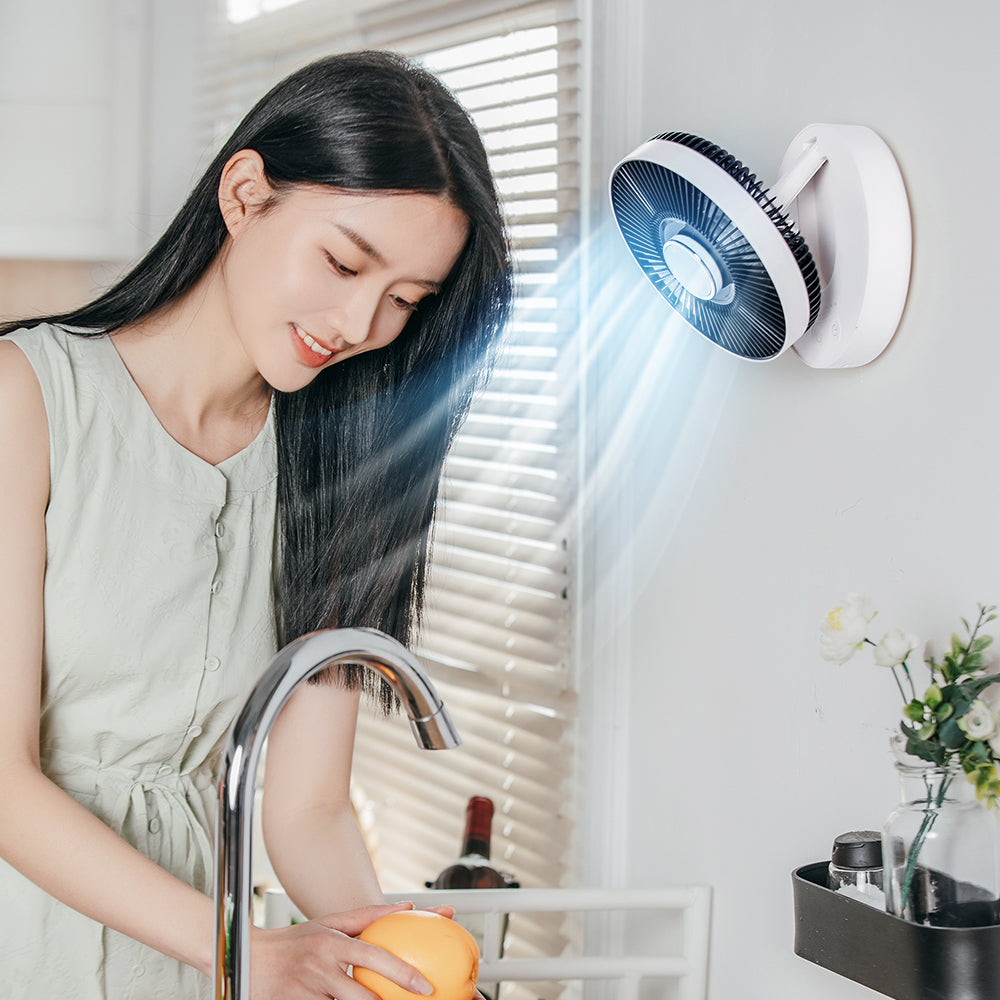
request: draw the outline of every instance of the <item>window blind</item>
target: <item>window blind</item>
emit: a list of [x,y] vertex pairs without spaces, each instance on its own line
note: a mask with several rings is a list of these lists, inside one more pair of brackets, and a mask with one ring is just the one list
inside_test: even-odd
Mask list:
[[[342,14],[338,2],[302,0],[290,6],[225,24],[220,32],[218,62],[206,85],[206,148],[218,146],[244,111],[271,83],[321,54],[360,48],[392,48],[418,60],[445,81],[474,118],[486,144],[508,219],[516,268],[515,308],[502,361],[472,410],[447,459],[438,506],[424,626],[415,649],[455,720],[464,742],[459,749],[436,754],[417,749],[405,721],[361,712],[353,772],[356,804],[386,890],[417,890],[455,857],[460,845],[466,800],[475,793],[494,799],[493,859],[527,887],[566,885],[572,844],[572,763],[576,693],[568,660],[571,643],[572,498],[575,492],[575,360],[569,347],[576,317],[573,265],[579,203],[579,26],[576,0],[411,0]],[[563,933],[546,915],[522,914],[508,937],[509,952],[529,956]]]

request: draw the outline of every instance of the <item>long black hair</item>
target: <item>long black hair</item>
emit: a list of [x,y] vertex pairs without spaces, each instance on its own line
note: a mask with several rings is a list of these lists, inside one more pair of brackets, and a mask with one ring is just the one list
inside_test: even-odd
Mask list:
[[[277,571],[275,589],[276,628],[280,645],[319,627],[373,626],[409,644],[420,619],[438,484],[445,454],[492,362],[511,301],[511,265],[505,229],[482,141],[468,115],[439,79],[395,53],[368,51],[325,57],[291,74],[263,97],[236,128],[159,241],[126,276],[92,302],[71,312],[0,326],[0,336],[22,326],[46,322],[112,333],[170,304],[191,289],[217,258],[228,234],[217,202],[219,177],[230,156],[242,149],[256,150],[277,193],[295,184],[318,184],[355,191],[425,193],[448,198],[469,220],[468,240],[439,294],[426,298],[393,344],[328,367],[297,393],[275,393],[278,470]],[[364,674],[360,668],[347,671],[348,682],[357,686]]]

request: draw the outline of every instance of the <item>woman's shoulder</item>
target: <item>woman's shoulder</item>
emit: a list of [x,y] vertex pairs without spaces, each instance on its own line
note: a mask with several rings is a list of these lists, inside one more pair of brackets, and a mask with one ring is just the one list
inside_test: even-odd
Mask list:
[[47,354],[68,354],[75,341],[79,340],[78,333],[83,332],[72,328],[50,323],[40,323],[35,325],[22,327],[9,332],[0,339],[0,343],[7,342],[15,344],[28,356]]
[[11,354],[20,353],[34,370],[39,381],[45,380],[47,370],[62,363],[67,365],[69,360],[66,341],[67,333],[63,328],[46,323],[28,327],[23,327],[10,332],[0,339],[0,345],[6,347],[10,345],[6,353]]
[[[29,339],[23,335],[32,331],[18,329],[0,338],[0,392],[7,399],[23,390],[25,381],[38,383],[37,376],[33,381],[30,377],[35,367],[31,359],[33,353]],[[29,345],[26,350],[25,343]]]
[[16,390],[25,380],[25,375],[31,373],[32,369],[27,352],[20,348],[20,340],[12,335],[0,338],[0,392],[5,397]]
[[37,439],[37,443],[45,442],[47,419],[43,395],[38,377],[26,354],[18,349],[14,341],[8,342],[6,338],[0,338],[0,426],[18,429],[12,440],[19,447]]
[[18,329],[0,338],[0,391],[5,397],[2,414],[8,417],[20,408],[47,421],[52,442],[61,446],[71,439],[81,418],[81,405],[90,399],[89,411],[95,407],[93,384],[101,368],[103,351],[90,349],[93,338],[77,336],[71,329],[51,324],[40,324],[34,327]]
[[89,350],[92,341],[105,337],[83,336],[79,334],[96,332],[47,323],[41,323],[34,326],[16,329],[0,338],[0,345],[10,345],[7,352],[20,351],[29,363],[42,387],[47,401],[51,393],[61,394],[71,389],[83,371],[100,364],[101,352]]
[[23,544],[10,545],[11,540],[23,542],[44,514],[49,490],[49,463],[50,455],[47,415],[39,385],[25,356],[15,345],[0,338],[0,481],[4,484],[0,501],[0,520],[4,536],[4,548],[11,556],[3,570],[16,573],[21,572],[16,561],[29,549]]

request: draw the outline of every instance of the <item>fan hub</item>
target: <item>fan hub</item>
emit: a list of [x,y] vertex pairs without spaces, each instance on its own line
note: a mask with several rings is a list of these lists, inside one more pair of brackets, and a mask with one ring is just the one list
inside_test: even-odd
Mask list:
[[678,233],[665,241],[662,247],[662,254],[665,265],[676,280],[687,292],[699,299],[708,301],[715,298],[725,284],[721,272],[709,249],[688,235]]

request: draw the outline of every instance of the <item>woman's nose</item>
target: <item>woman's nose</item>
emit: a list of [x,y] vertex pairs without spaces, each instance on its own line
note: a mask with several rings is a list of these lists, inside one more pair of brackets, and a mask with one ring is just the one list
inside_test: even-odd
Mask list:
[[335,327],[341,339],[349,346],[357,346],[363,343],[368,337],[370,333],[371,325],[348,320],[339,322]]
[[330,325],[349,346],[357,346],[365,342],[370,335],[374,324],[377,305],[372,296],[363,294],[360,290],[331,312]]

